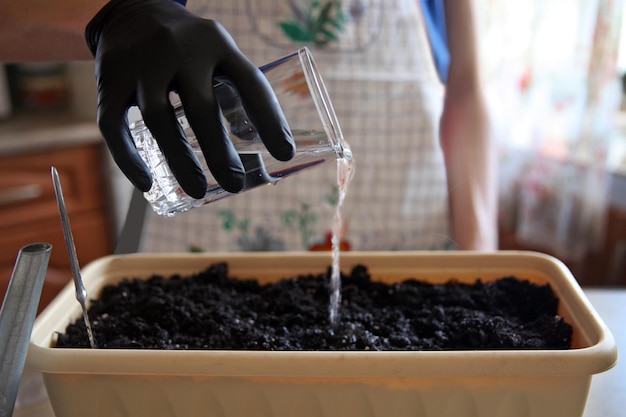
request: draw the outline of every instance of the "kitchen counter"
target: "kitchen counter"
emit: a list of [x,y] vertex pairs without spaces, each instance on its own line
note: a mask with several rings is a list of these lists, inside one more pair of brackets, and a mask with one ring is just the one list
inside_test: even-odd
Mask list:
[[0,156],[9,156],[83,144],[96,143],[103,143],[103,139],[95,121],[90,119],[73,114],[68,111],[45,112],[22,113],[16,114],[5,120],[0,121]]
[[[622,417],[626,408],[626,363],[619,362],[614,368],[606,372],[594,376],[592,382],[587,405],[583,417]],[[586,289],[585,293],[611,331],[617,342],[618,348],[626,346],[626,324],[623,319],[626,315],[626,289]],[[55,417],[50,405],[43,387],[40,375],[28,370],[24,375],[23,382],[18,395],[18,402],[13,417]]]

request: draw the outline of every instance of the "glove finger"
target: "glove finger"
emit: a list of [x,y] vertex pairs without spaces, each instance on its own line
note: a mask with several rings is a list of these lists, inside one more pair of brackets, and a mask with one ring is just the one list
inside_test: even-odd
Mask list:
[[168,92],[154,87],[147,86],[139,89],[138,102],[146,126],[154,136],[173,174],[184,191],[193,198],[200,199],[206,194],[207,182],[199,163],[185,137],[183,130],[176,118],[174,110],[168,99]]
[[214,92],[212,88],[202,89],[196,85],[211,85],[211,82],[195,82],[192,77],[181,77],[177,87],[188,120],[195,134],[209,168],[218,183],[228,192],[236,193],[242,190],[245,184],[245,170],[241,160],[221,120],[219,107]]
[[120,169],[136,188],[144,192],[149,191],[152,184],[152,178],[149,170],[137,151],[129,129],[127,118],[127,111],[132,100],[134,88],[128,88],[130,84],[121,73],[119,77],[114,77],[117,81],[110,89],[107,84],[107,79],[101,76],[102,72],[98,68],[96,75],[98,86],[98,102],[97,117],[100,130],[114,160]]
[[274,92],[269,82],[260,70],[256,67],[244,56],[240,53],[233,53],[228,56],[225,64],[219,68],[232,82],[239,92],[244,106],[265,145],[272,156],[281,161],[287,161],[295,155],[295,145],[290,128]]

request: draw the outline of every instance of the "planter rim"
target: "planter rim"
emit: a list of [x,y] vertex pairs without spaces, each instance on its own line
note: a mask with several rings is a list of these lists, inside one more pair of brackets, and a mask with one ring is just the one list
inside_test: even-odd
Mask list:
[[[379,352],[357,351],[230,351],[188,350],[184,351],[109,349],[63,349],[50,347],[55,332],[62,332],[69,321],[80,316],[80,307],[74,298],[73,284],[69,283],[38,317],[33,328],[26,366],[42,373],[84,375],[204,376],[324,378],[385,378],[551,376],[557,377],[596,374],[611,368],[617,362],[617,350],[613,336],[586,297],[571,273],[561,261],[541,253],[521,251],[503,251],[491,253],[469,252],[407,252],[342,252],[341,257],[341,270],[348,270],[358,263],[367,266],[373,279],[394,280],[412,278],[441,282],[454,278],[462,282],[479,279],[486,281],[513,275],[523,279],[550,284],[560,300],[559,312],[574,328],[574,347],[569,350],[515,350]],[[103,284],[117,281],[122,278],[146,277],[156,273],[167,276],[178,272],[182,275],[202,270],[213,263],[225,261],[229,266],[229,274],[241,278],[275,279],[303,273],[324,272],[331,264],[330,253],[290,252],[264,253],[169,253],[114,255],[98,259],[83,268],[83,277],[89,296],[94,297]]]

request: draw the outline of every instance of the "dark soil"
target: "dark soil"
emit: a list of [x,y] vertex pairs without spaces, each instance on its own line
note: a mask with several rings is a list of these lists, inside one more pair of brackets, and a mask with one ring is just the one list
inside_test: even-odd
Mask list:
[[[557,313],[558,302],[549,285],[541,286],[513,277],[506,277],[490,283],[478,281],[472,285],[461,284],[452,280],[446,284],[434,285],[411,279],[391,285],[371,281],[366,267],[358,266],[347,276],[342,276],[342,304],[340,310],[340,321],[335,327],[329,324],[329,275],[306,275],[265,285],[250,279],[234,279],[229,277],[227,263],[213,265],[203,272],[189,277],[174,276],[169,278],[154,276],[148,280],[128,279],[117,285],[104,288],[98,299],[92,302],[89,313],[98,348],[272,350],[465,350],[488,349],[566,349],[570,347],[572,328]],[[58,335],[57,347],[89,347],[83,320],[79,320],[67,327],[66,333]]]

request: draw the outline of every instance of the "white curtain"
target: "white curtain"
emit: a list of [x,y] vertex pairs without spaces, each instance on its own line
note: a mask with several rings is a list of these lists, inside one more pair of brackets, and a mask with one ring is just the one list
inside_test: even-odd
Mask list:
[[607,154],[614,118],[619,107],[620,91],[616,62],[623,0],[479,0],[481,49],[487,95],[500,145],[500,227],[515,231],[518,241],[543,249],[568,260],[578,260],[597,245],[603,238],[609,176],[606,171]]

